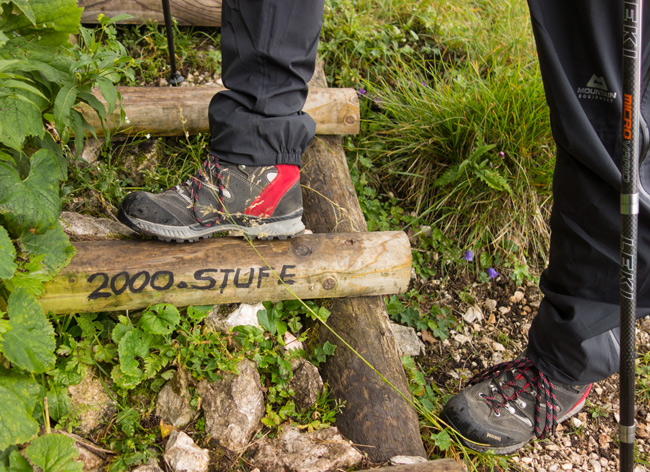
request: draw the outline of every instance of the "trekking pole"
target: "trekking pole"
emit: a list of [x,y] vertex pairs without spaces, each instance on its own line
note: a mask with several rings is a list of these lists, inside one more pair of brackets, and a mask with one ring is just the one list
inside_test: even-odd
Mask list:
[[171,73],[167,80],[168,83],[173,86],[177,86],[186,79],[178,73],[176,66],[175,51],[174,42],[171,13],[170,9],[169,0],[162,0],[163,12],[166,30],[170,63],[171,69]]
[[620,472],[632,472],[634,467],[635,415],[634,395],[635,387],[635,332],[637,281],[637,253],[639,198],[638,189],[639,183],[639,135],[641,55],[641,34],[642,0],[625,0],[623,6],[623,33],[622,92],[623,98],[622,125],[621,172],[621,231],[620,264],[620,338],[621,342],[620,365],[620,409],[619,432]]

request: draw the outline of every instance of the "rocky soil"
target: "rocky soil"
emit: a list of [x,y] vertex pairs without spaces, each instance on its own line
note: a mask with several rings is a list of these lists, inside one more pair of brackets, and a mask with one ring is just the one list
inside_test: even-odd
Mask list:
[[[439,293],[438,304],[451,306],[462,321],[450,333],[450,338],[442,341],[424,335],[427,353],[416,358],[434,382],[443,392],[452,394],[459,391],[469,378],[484,367],[515,358],[526,346],[528,329],[537,312],[541,296],[539,289],[533,285],[518,287],[504,277],[500,276],[487,284],[468,284],[466,279],[443,283],[436,281],[420,283],[420,290]],[[554,438],[533,441],[512,458],[512,470],[543,472],[548,471],[589,471],[602,472],[619,470],[618,431],[618,405],[619,375],[595,384],[583,411],[559,427]],[[650,409],[647,392],[644,399],[637,395],[637,415],[636,445],[639,457],[647,463],[650,459]],[[639,320],[636,340],[639,356],[650,351],[650,319]],[[477,302],[474,306],[459,300],[458,294],[462,291],[469,292]],[[647,465],[638,464],[635,472],[650,470]],[[645,377],[645,390],[649,388]]]
[[[451,308],[458,323],[449,333],[449,338],[443,341],[426,332],[417,335],[424,344],[426,353],[415,356],[416,363],[423,369],[429,381],[437,386],[443,394],[456,394],[476,372],[488,366],[514,358],[525,348],[528,329],[537,312],[541,296],[539,289],[531,283],[521,288],[502,275],[487,283],[473,283],[466,275],[455,279],[425,281],[415,278],[412,285],[431,302]],[[563,471],[617,471],[619,467],[618,442],[618,374],[595,385],[582,412],[560,426],[555,437],[534,441],[510,458],[509,470],[542,472]],[[638,390],[645,389],[645,394],[637,395],[636,429],[638,457],[647,463],[650,459],[650,406],[647,401],[650,390],[650,381],[647,374],[637,382]],[[638,321],[636,344],[639,356],[650,352],[650,318]],[[102,233],[87,216],[74,223],[77,230],[76,238],[102,237]],[[122,228],[110,226],[111,222],[102,219],[106,231],[119,233]],[[68,225],[72,225],[74,214],[63,213]],[[647,465],[639,464],[634,472],[649,471]]]

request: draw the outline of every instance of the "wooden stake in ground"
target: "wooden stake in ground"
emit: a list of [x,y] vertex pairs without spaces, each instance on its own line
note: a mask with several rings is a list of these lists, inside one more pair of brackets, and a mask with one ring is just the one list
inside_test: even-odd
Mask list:
[[91,241],[74,243],[77,252],[71,263],[46,286],[41,300],[44,310],[56,313],[70,313],[136,309],[166,301],[178,306],[288,300],[296,296],[306,299],[354,296],[361,294],[385,294],[403,292],[409,284],[411,260],[408,238],[401,232],[382,233],[305,235],[292,240],[280,241],[254,241],[252,246],[241,238],[214,238],[190,244],[165,243],[160,241]]
[[[342,433],[374,461],[382,462],[396,455],[426,456],[420,434],[418,416],[414,408],[387,384],[356,355],[339,341],[328,329],[321,327],[320,338],[337,345],[336,353],[329,358],[322,369],[324,378],[329,384],[335,398],[345,401],[345,408],[337,419],[337,425]],[[351,180],[340,138],[317,136],[304,156],[301,176],[305,212],[303,218],[307,227],[315,232],[345,232],[366,231],[366,223]],[[399,390],[410,397],[407,381],[389,325],[388,315],[382,296],[334,299],[328,324]]]

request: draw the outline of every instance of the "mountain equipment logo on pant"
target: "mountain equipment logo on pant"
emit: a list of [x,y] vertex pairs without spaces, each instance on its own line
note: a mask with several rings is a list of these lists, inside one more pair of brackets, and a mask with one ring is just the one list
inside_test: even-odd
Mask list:
[[585,87],[578,87],[576,91],[578,98],[580,99],[599,100],[611,103],[615,100],[617,93],[615,92],[610,92],[607,86],[605,79],[594,74],[593,74],[589,80]]

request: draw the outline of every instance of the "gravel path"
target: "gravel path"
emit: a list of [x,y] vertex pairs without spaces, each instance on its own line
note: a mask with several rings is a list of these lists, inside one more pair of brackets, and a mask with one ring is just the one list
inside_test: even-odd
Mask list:
[[[423,335],[427,343],[427,353],[416,360],[426,367],[430,365],[432,380],[446,393],[456,393],[472,375],[484,367],[514,358],[525,348],[528,330],[539,306],[540,292],[536,286],[518,287],[501,277],[488,284],[467,285],[464,281],[445,284],[438,282],[422,284],[421,289],[438,294],[438,306],[451,306],[462,321],[450,333],[450,338],[443,341]],[[541,472],[566,471],[615,471],[619,470],[618,438],[618,374],[595,384],[582,412],[559,426],[554,438],[533,441],[512,458],[512,470]],[[646,463],[637,465],[635,472],[648,471],[650,458],[650,406],[647,402],[648,394],[644,403],[637,394],[636,437],[637,457]],[[650,317],[637,323],[637,350],[640,356],[650,351]],[[460,291],[471,294],[477,304],[471,305],[460,300]],[[646,390],[650,387],[646,378]]]

